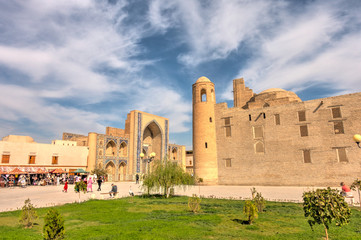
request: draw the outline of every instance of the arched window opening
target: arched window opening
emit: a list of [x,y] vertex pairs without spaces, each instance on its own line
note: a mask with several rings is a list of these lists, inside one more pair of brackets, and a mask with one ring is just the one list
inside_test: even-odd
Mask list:
[[206,102],[207,100],[207,96],[206,91],[207,90],[203,89],[201,91],[201,102]]
[[106,148],[106,155],[109,156],[115,156],[116,152],[116,144],[112,141],[111,141],[107,143]]
[[120,146],[120,156],[122,157],[126,157],[127,155],[127,146],[125,142],[122,142]]
[[172,159],[175,160],[177,159],[177,149],[173,149],[172,152]]
[[264,153],[264,146],[263,142],[257,142],[255,145],[255,152],[258,153]]

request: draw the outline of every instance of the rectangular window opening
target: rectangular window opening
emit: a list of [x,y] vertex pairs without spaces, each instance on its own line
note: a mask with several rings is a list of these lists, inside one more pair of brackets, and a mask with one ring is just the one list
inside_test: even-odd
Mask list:
[[208,148],[207,142],[205,142],[205,148]]
[[52,159],[52,164],[58,164],[58,156],[53,156]]
[[3,154],[2,157],[2,162],[0,163],[9,163],[10,157],[11,156],[7,154]]
[[231,167],[232,165],[231,163],[231,159],[229,158],[227,159],[225,159],[225,167]]
[[280,125],[280,115],[278,114],[273,115],[275,116],[275,123],[276,125]]
[[334,107],[336,108],[332,108],[332,117],[335,118],[341,118],[342,117],[340,107]]
[[344,134],[344,130],[343,123],[342,121],[337,121],[339,122],[334,122],[334,133],[337,134]]
[[310,150],[303,150],[304,163],[311,163],[311,157]]
[[300,133],[301,137],[309,136],[308,135],[308,129],[307,125],[304,125],[300,126]]
[[249,121],[253,120],[252,119],[251,114],[249,114]]
[[231,137],[231,126],[227,126],[225,127],[226,133],[226,137]]
[[298,114],[299,122],[306,121],[306,112],[304,111],[298,111]]
[[36,156],[32,155],[30,155],[29,158],[29,164],[35,164],[35,160]]
[[263,114],[263,118],[265,119],[266,118],[266,114],[264,112]]
[[212,122],[212,118],[210,116],[209,121]]
[[339,162],[343,162],[347,163],[348,161],[348,159],[346,153],[346,149],[344,148],[340,148],[336,149],[337,153],[337,157]]
[[230,117],[228,117],[224,119],[225,121],[225,125],[230,125]]
[[263,138],[263,127],[261,126],[254,126],[253,128],[254,134],[254,138]]

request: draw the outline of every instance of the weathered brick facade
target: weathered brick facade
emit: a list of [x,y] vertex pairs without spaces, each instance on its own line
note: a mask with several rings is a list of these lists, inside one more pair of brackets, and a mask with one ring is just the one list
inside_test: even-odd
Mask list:
[[[255,185],[281,185],[338,186],[341,181],[350,183],[357,178],[361,178],[361,151],[352,140],[353,135],[361,132],[361,93],[357,93],[306,101],[302,102],[295,93],[279,89],[270,89],[258,94],[253,94],[252,90],[245,87],[243,79],[236,79],[234,83],[235,107],[229,109],[226,103],[214,104],[218,177],[218,184]],[[199,157],[208,149],[194,148],[194,164],[208,161]],[[199,114],[194,113],[193,120],[197,122]],[[201,172],[194,168],[197,176],[202,177]],[[245,97],[250,98],[245,102]],[[212,139],[211,135],[208,139]]]

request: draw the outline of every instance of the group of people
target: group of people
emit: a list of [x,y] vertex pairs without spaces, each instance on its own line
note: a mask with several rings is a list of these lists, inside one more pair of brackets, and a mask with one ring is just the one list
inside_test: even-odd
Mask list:
[[[76,176],[75,179],[75,184],[82,181],[87,185],[87,192],[93,192],[93,183],[96,181],[98,185],[97,191],[101,191],[101,186],[104,179],[102,176],[96,177],[91,177],[91,176],[87,178],[88,177],[83,178],[80,176]],[[64,185],[63,192],[65,192],[66,193],[68,189],[68,179],[66,179]],[[80,190],[78,189],[74,189],[78,192]],[[94,182],[93,179],[96,179]]]

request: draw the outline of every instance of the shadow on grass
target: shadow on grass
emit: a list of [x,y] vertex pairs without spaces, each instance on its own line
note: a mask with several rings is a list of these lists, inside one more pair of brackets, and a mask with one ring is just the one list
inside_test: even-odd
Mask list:
[[250,221],[246,220],[238,219],[232,219],[232,221],[239,223],[243,225],[251,225]]

